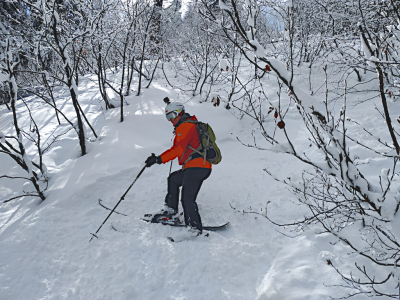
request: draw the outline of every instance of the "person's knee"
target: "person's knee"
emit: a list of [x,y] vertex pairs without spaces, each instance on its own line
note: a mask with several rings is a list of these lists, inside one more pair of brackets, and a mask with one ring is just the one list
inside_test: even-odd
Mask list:
[[168,184],[182,185],[181,184],[181,176],[180,172],[182,171],[177,171],[172,173],[171,173],[168,178]]

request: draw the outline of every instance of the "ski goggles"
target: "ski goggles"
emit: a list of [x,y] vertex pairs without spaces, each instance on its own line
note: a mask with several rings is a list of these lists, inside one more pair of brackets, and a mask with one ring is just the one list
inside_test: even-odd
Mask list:
[[167,114],[166,115],[167,120],[170,121],[174,119],[178,116],[178,113],[175,111],[171,111],[173,112],[170,112]]

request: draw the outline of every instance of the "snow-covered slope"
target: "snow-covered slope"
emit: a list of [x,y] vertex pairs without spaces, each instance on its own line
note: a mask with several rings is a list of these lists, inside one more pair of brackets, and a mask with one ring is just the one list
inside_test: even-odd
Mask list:
[[[332,248],[322,236],[307,235],[290,238],[280,233],[264,216],[242,212],[256,210],[264,215],[267,202],[271,201],[268,207],[275,221],[284,222],[303,214],[293,202],[293,195],[271,178],[263,169],[287,176],[298,174],[302,165],[287,155],[247,148],[236,140],[238,135],[244,143],[253,141],[249,133],[256,125],[249,119],[238,120],[232,112],[221,107],[215,108],[209,102],[201,103],[195,98],[189,100],[177,91],[168,88],[163,80],[159,79],[139,97],[133,96],[126,98],[129,105],[125,107],[125,122],[119,123],[119,110],[102,111],[95,85],[85,77],[79,85],[80,101],[100,138],[88,143],[88,154],[80,158],[77,136],[73,131],[64,136],[44,158],[50,174],[50,182],[44,202],[27,197],[0,205],[0,299],[14,300],[31,299],[172,299],[201,300],[205,299],[320,300],[337,293],[340,289],[325,285],[340,283],[340,278],[326,262]],[[162,208],[171,164],[147,168],[117,210],[129,216],[113,214],[98,234],[99,238],[89,243],[90,234],[96,231],[109,212],[97,204],[100,198],[106,206],[113,207],[143,167],[145,159],[153,152],[158,155],[172,145],[172,127],[163,114],[165,96],[184,103],[187,111],[213,127],[223,156],[222,162],[214,167],[210,177],[204,184],[198,196],[198,203],[204,225],[212,225],[227,221],[231,222],[227,230],[181,243],[171,243],[167,237],[183,229],[147,223],[140,220],[143,215]],[[58,127],[52,110],[36,98],[31,98],[28,103],[34,108],[34,117],[41,125],[45,140],[55,131],[62,132],[62,126]],[[11,115],[3,105],[0,109],[0,132],[12,133]],[[0,187],[0,200],[22,191],[15,179]],[[73,110],[66,91],[57,91],[58,104],[66,114],[72,115]],[[20,172],[6,155],[1,154],[1,172],[12,174]],[[30,126],[27,117],[19,101],[21,126]],[[275,81],[266,79],[272,96],[276,93]],[[299,121],[293,112],[293,126]],[[297,138],[302,139],[302,132],[297,132]],[[180,167],[174,162],[172,171]],[[94,137],[88,129],[88,138]],[[25,141],[29,150],[33,146]]]

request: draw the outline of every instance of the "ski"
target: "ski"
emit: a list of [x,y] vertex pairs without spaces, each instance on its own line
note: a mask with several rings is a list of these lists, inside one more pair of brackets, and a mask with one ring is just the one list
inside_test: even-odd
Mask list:
[[[168,220],[156,222],[151,221],[153,220],[142,219],[141,220],[151,223],[166,225],[174,227],[186,227],[186,225],[182,223],[171,223],[171,221],[168,222]],[[226,229],[229,223],[230,222],[227,222],[220,225],[210,226],[202,226],[203,230],[210,231],[217,231]]]

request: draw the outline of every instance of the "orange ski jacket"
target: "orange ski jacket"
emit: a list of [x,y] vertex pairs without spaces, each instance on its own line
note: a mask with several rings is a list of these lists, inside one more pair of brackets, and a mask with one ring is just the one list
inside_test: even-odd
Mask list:
[[188,116],[175,129],[175,136],[173,146],[160,155],[163,164],[164,164],[176,158],[179,160],[179,165],[183,165],[183,169],[190,168],[198,167],[211,169],[211,164],[206,160],[202,157],[198,157],[187,161],[193,150],[187,147],[190,146],[196,150],[200,145],[200,140],[195,123],[185,122],[185,120],[193,120],[197,121],[197,118],[194,116]]

